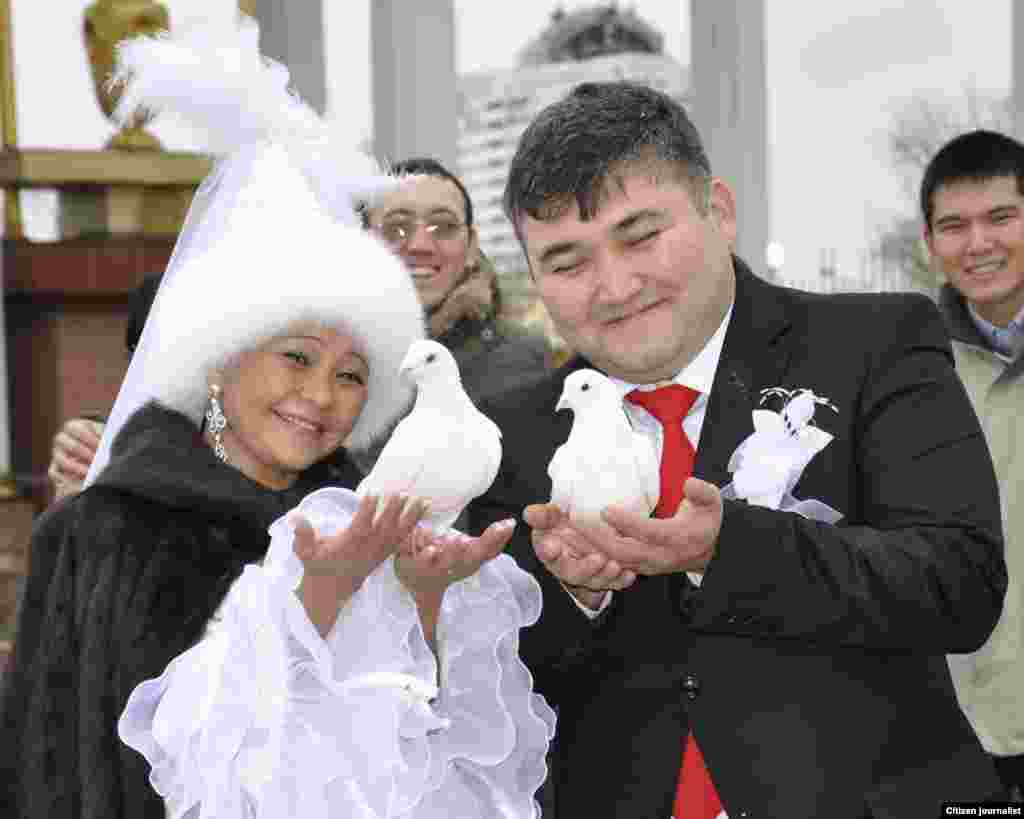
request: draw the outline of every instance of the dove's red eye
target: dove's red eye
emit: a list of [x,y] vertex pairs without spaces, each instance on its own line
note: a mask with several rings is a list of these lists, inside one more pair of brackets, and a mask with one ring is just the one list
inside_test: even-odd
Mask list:
[[581,391],[588,391],[590,388],[590,384],[586,383],[581,386]]
[[428,363],[432,363],[437,360],[435,359],[437,358],[436,354],[432,353],[426,357],[426,362]]

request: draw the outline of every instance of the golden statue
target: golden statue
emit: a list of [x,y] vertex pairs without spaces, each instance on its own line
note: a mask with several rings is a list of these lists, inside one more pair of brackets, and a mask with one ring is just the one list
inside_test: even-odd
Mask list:
[[[127,38],[142,35],[150,35],[169,29],[169,15],[165,6],[157,0],[97,0],[84,12],[84,38],[93,76],[95,90],[100,107],[108,118],[112,117],[120,95],[120,89],[111,89],[107,86],[115,64],[117,43]],[[149,115],[136,115],[108,141],[106,148],[138,150],[160,150],[162,147],[157,138],[144,129]]]

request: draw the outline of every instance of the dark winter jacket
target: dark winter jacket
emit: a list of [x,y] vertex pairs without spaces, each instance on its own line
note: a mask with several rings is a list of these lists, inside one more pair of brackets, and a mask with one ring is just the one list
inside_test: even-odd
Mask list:
[[541,336],[533,334],[511,322],[492,318],[479,319],[466,317],[457,322],[446,332],[435,339],[451,350],[459,366],[462,382],[468,394],[476,401],[531,383],[547,374],[551,365],[551,354],[547,341]]
[[466,270],[462,279],[445,297],[442,303],[427,311],[427,334],[450,349],[458,362],[462,382],[468,394],[475,401],[531,383],[549,372],[553,364],[552,350],[546,337],[503,317],[503,296],[497,271],[487,257],[481,253],[475,264]]
[[160,675],[171,659],[194,645],[245,564],[260,560],[269,546],[268,526],[309,492],[325,485],[355,486],[359,473],[344,456],[310,468],[288,491],[268,491],[217,459],[186,417],[151,404],[132,417],[115,441],[110,464],[92,487],[50,508],[38,521],[33,533],[30,571],[19,617],[13,666],[8,670],[0,716],[0,816],[33,819],[164,819],[164,804],[148,783],[148,766],[142,756],[120,743],[116,723],[134,686]]

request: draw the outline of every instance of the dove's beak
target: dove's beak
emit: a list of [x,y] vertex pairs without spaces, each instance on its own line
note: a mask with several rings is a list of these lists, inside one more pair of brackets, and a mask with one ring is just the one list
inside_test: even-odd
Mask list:
[[555,408],[556,413],[564,409],[569,409],[569,403],[566,398],[564,394],[559,398]]
[[415,364],[411,356],[407,354],[403,359],[399,367],[398,372],[399,376],[407,376],[415,366]]

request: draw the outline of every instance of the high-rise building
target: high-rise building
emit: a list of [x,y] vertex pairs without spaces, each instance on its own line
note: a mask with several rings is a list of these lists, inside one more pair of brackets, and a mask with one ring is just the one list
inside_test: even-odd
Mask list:
[[614,3],[585,9],[569,14],[555,10],[549,26],[521,52],[519,68],[460,75],[458,101],[459,111],[458,170],[473,200],[475,217],[482,247],[501,273],[511,278],[527,269],[512,227],[502,212],[502,198],[509,164],[524,128],[543,107],[565,95],[570,89],[581,82],[625,80],[644,82],[688,104],[689,73],[686,67],[663,53],[662,36],[632,12],[619,10]]

